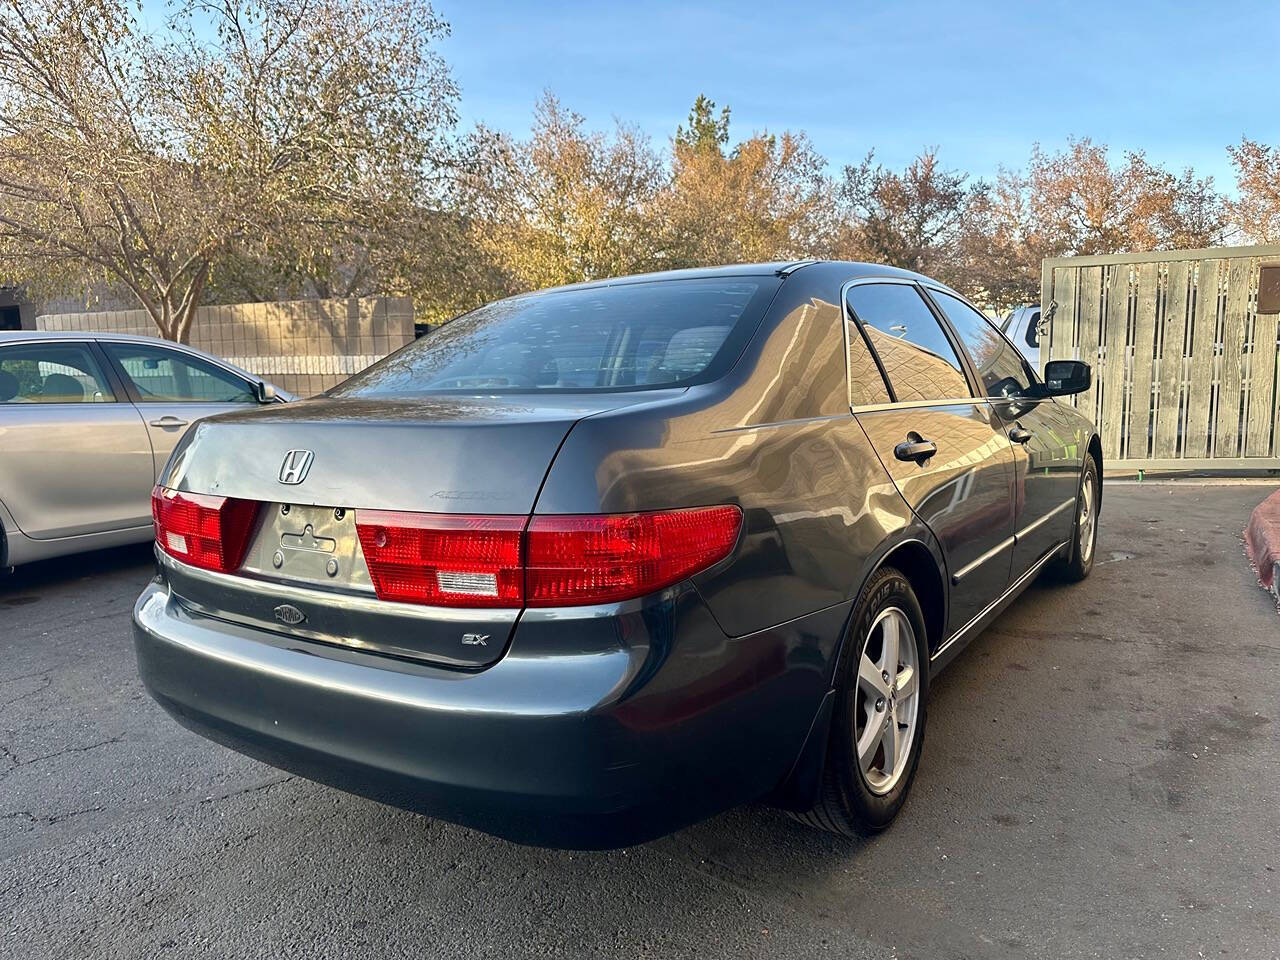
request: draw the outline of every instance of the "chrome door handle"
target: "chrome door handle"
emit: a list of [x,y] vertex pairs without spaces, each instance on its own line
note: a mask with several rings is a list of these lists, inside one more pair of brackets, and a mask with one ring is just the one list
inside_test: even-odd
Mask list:
[[1025,444],[1031,440],[1033,436],[1032,432],[1027,430],[1019,425],[1018,425],[1008,431],[1008,438],[1014,443]]
[[151,426],[166,428],[174,428],[188,425],[190,421],[173,416],[166,416],[159,419],[149,421]]
[[936,443],[923,439],[918,433],[909,432],[905,441],[895,445],[894,454],[897,459],[904,461],[912,461],[921,464],[938,452]]

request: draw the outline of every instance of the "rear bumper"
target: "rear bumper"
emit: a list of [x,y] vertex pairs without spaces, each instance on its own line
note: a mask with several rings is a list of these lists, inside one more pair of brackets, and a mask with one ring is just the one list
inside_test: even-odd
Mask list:
[[506,655],[487,670],[468,672],[412,664],[351,650],[341,650],[193,613],[158,582],[145,590],[134,608],[134,636],[141,677],[152,696],[182,724],[216,741],[310,779],[521,842],[572,848],[612,847],[641,842],[767,792],[784,780],[800,752],[829,683],[831,653],[848,611],[842,605],[745,638],[727,639],[692,589],[676,589],[633,606],[525,614]]

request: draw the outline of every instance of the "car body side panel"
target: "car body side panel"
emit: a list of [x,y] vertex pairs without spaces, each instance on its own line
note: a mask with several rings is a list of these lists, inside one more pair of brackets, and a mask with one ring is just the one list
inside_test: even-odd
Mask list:
[[992,404],[1009,430],[1020,426],[1032,434],[1025,444],[1013,444],[1015,481],[1014,528],[1017,542],[1014,549],[1013,574],[1015,578],[1028,569],[1047,551],[1070,538],[1082,466],[1091,430],[1086,420],[1071,407],[1048,399],[1037,400],[996,400]]
[[[878,410],[859,411],[858,418],[888,472],[892,475],[908,504],[937,537],[947,564],[946,581],[951,587],[947,635],[960,628],[1007,587],[1011,567],[1013,455],[999,419],[986,401],[938,406],[893,406]],[[937,444],[937,454],[922,463],[897,460],[893,450],[911,431]]]
[[629,407],[585,418],[571,430],[549,472],[534,512],[541,514],[635,511],[720,503],[738,503],[744,511],[743,540],[731,560],[694,578],[722,629],[737,637],[852,599],[868,572],[866,561],[882,541],[911,522],[910,513],[849,410],[839,306],[840,277],[808,266],[788,280],[737,367],[724,381],[693,388],[677,402]]
[[55,403],[6,404],[0,410],[0,489],[17,528],[33,540],[58,539],[148,525],[150,521],[150,492],[153,481],[152,452],[145,426],[134,406],[127,402]]
[[154,537],[153,525],[148,521],[145,525],[63,538],[36,540],[28,537],[6,524],[5,537],[7,546],[5,563],[16,566],[87,551],[100,550],[152,541]]

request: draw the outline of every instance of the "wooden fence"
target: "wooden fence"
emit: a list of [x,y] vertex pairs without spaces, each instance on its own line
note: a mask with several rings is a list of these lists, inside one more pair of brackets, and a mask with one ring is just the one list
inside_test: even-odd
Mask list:
[[[1050,359],[1082,359],[1093,364],[1093,389],[1072,399],[1100,428],[1106,466],[1138,470],[1280,469],[1277,387],[1277,326],[1280,313],[1259,311],[1259,280],[1262,267],[1280,269],[1280,245],[1048,259],[1043,264],[1041,366]],[[1268,294],[1260,305],[1271,312],[1279,308]],[[1268,284],[1277,276],[1267,269]]]

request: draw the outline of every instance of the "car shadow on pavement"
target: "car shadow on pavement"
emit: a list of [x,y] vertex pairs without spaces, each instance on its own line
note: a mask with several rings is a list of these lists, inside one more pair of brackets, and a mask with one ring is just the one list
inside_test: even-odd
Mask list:
[[100,578],[118,571],[126,573],[133,580],[137,580],[138,566],[150,562],[152,555],[152,543],[148,542],[54,558],[23,565],[6,574],[0,574],[0,608],[19,606],[39,599],[39,591],[43,588],[91,577]]

